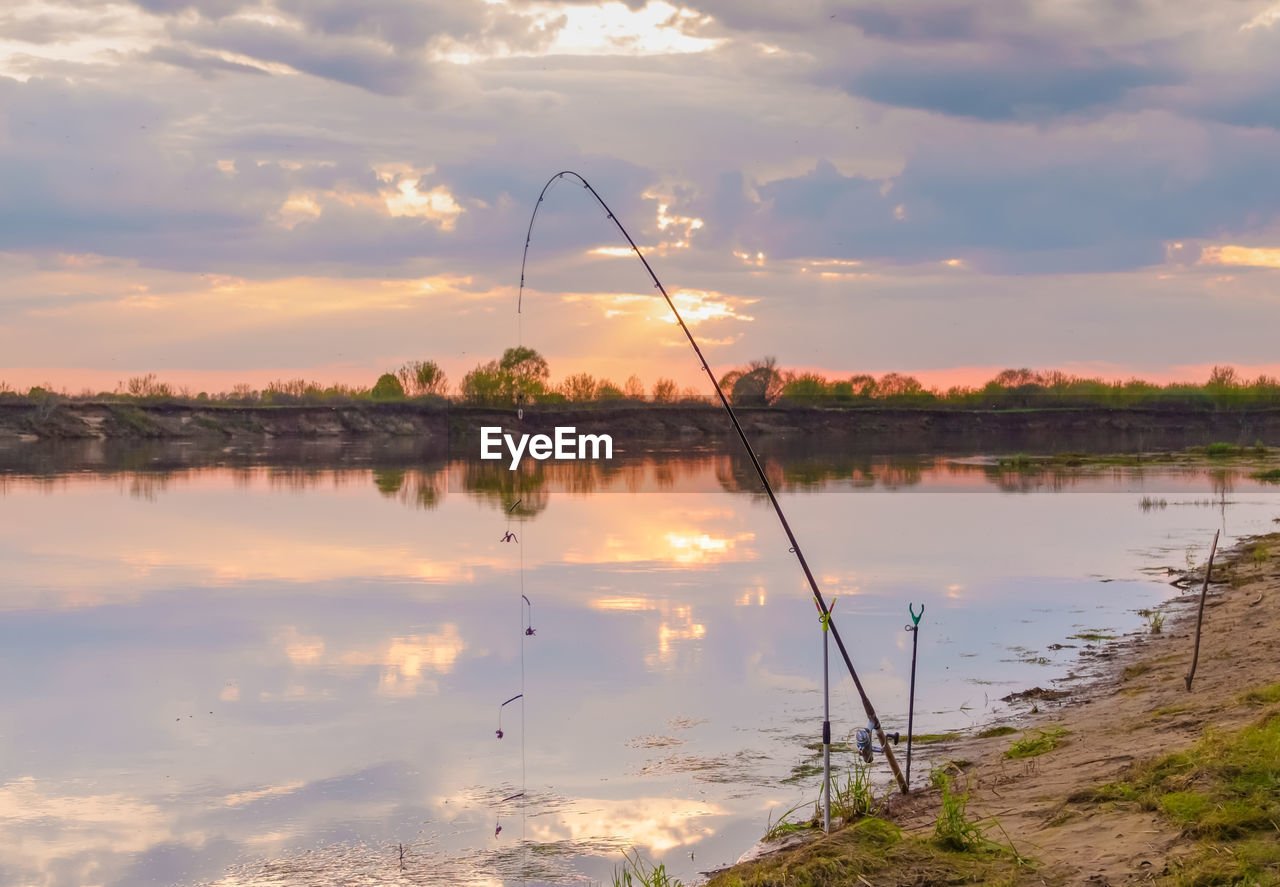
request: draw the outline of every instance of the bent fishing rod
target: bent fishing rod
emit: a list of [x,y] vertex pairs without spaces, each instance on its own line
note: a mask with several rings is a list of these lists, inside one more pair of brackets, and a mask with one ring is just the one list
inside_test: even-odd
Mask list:
[[522,313],[522,298],[525,281],[525,270],[533,227],[547,191],[554,182],[566,177],[576,178],[600,205],[628,243],[668,305],[697,356],[751,461],[790,545],[789,552],[794,554],[805,576],[820,612],[834,639],[854,683],[870,725],[874,728],[886,759],[902,792],[909,793],[909,787],[899,767],[873,705],[867,695],[831,615],[825,600],[763,467],[752,447],[737,416],[708,363],[701,349],[664,286],[629,233],[597,191],[576,171],[564,170],[551,177],[542,188],[530,219],[522,260],[517,309],[518,314]]

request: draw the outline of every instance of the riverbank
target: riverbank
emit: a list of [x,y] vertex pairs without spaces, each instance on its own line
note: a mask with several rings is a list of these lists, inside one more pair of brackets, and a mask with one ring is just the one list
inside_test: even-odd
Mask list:
[[[950,786],[947,800],[937,786],[894,798],[880,820],[867,820],[805,845],[718,873],[707,887],[752,887],[756,885],[900,885],[934,883],[1080,884],[1280,884],[1280,560],[1280,534],[1272,534],[1220,554],[1209,593],[1198,665],[1191,692],[1184,686],[1194,640],[1199,587],[1168,602],[1160,632],[1131,636],[1099,652],[1108,663],[1101,673],[1060,700],[1026,697],[1027,712],[1012,734],[965,738],[945,751],[953,764],[935,769]],[[973,844],[938,842],[938,820],[956,825],[959,817],[982,831],[967,832]]]
[[[330,438],[404,437],[460,442],[477,441],[480,427],[494,424],[535,434],[569,424],[586,433],[611,433],[621,451],[655,441],[717,440],[733,433],[719,402],[659,404],[623,403],[616,406],[537,405],[527,408],[519,421],[510,411],[437,401],[365,402],[323,406],[303,405],[244,406],[56,400],[40,404],[0,402],[0,440],[33,442],[82,439],[133,440],[155,439]],[[841,409],[789,406],[737,409],[745,431],[754,439],[804,438],[857,440],[859,447],[896,451],[1105,452],[1138,452],[1227,442],[1241,446],[1280,441],[1280,410],[1204,410],[1069,408],[986,410],[869,407]]]

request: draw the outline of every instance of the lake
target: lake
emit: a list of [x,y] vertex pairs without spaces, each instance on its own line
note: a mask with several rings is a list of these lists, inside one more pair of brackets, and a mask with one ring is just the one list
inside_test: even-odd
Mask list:
[[[530,475],[425,453],[405,443],[278,442],[239,446],[10,444],[0,452],[0,688],[0,883],[23,885],[263,885],[605,883],[630,847],[686,880],[738,858],[784,810],[818,797],[812,750],[822,723],[822,636],[814,605],[776,519],[737,450],[632,454],[609,465],[545,465]],[[778,451],[767,454],[767,467],[885,728],[905,732],[911,650],[908,604],[921,605],[915,731],[963,730],[1026,712],[1001,697],[1087,674],[1098,662],[1096,637],[1143,629],[1143,611],[1178,595],[1165,569],[1204,562],[1215,529],[1224,545],[1275,528],[1280,492],[1233,465],[1007,470],[980,453],[892,455]],[[832,647],[832,729],[840,738],[866,723],[851,683]],[[917,745],[912,778],[923,785],[931,752]]]

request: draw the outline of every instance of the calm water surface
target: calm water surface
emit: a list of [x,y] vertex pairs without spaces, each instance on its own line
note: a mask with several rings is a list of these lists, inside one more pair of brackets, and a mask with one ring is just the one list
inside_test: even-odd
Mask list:
[[[288,465],[233,452],[202,460],[145,451],[121,460],[37,458],[11,449],[0,456],[0,885],[297,885],[603,882],[631,846],[684,879],[733,860],[762,834],[767,818],[817,794],[816,776],[785,783],[821,732],[821,632],[799,570],[741,458],[714,454],[635,458],[606,470],[559,467],[525,478],[473,464],[356,453],[291,454]],[[910,648],[907,602],[923,603],[915,729],[942,732],[1017,714],[1000,697],[1087,669],[1092,651],[1075,633],[1136,630],[1139,610],[1177,595],[1161,568],[1201,560],[1215,528],[1232,540],[1272,529],[1280,495],[1238,468],[1095,469],[1047,473],[1006,473],[978,458],[809,456],[769,460],[787,511],[829,598],[869,694],[889,729],[905,728]],[[833,663],[833,721],[842,736],[863,723],[850,681]]]

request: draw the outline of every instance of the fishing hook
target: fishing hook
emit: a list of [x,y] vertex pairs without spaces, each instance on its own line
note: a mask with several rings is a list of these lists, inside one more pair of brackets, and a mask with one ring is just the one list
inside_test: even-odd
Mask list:
[[522,698],[523,694],[517,694],[504,702],[499,706],[498,719],[498,727],[496,731],[496,737],[501,740],[504,736],[504,732],[501,725],[502,709],[508,704],[518,699]]

